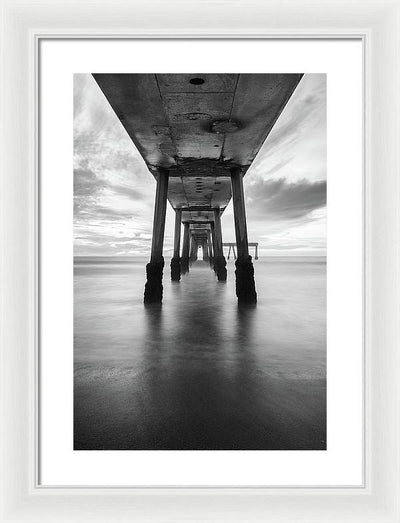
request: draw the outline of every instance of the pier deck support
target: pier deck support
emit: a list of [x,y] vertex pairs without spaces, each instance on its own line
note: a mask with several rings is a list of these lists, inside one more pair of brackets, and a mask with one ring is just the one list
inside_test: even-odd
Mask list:
[[208,246],[209,260],[210,266],[213,267],[214,263],[214,255],[212,241],[211,235],[211,231],[209,229],[207,232],[207,240]]
[[190,244],[191,245],[190,250],[190,255],[189,260],[190,264],[197,260],[198,254],[198,246],[196,241],[192,234]]
[[215,232],[215,227],[214,222],[212,222],[210,223],[211,231],[211,236],[212,246],[213,256],[212,267],[214,271],[215,273],[216,271],[215,259],[217,255],[216,252]]
[[144,303],[159,303],[162,301],[163,291],[162,281],[164,264],[163,250],[167,197],[168,187],[168,171],[164,169],[160,169],[158,174],[156,190],[156,194],[154,212],[151,257],[150,261],[146,266],[146,270],[147,280],[145,285],[144,298]]
[[205,240],[202,245],[203,255],[203,261],[209,261],[209,248],[207,240]]
[[189,259],[190,251],[189,253],[190,245],[190,234],[189,227],[190,227],[189,223],[184,223],[184,227],[183,244],[182,248],[181,267],[182,274],[184,274],[189,271]]
[[236,277],[236,294],[240,303],[256,303],[257,299],[257,295],[255,287],[254,274],[254,269],[251,256],[249,254],[246,217],[243,184],[243,177],[240,167],[231,168],[231,175],[232,195],[234,212],[235,228],[237,251],[237,259],[235,263],[236,267],[235,273]]
[[220,213],[220,209],[214,209],[214,231],[213,229],[215,239],[214,242],[215,251],[214,262],[214,269],[217,275],[218,281],[226,281],[227,277],[226,262],[225,258],[223,255],[223,249],[222,234]]
[[181,231],[181,221],[182,213],[181,209],[175,209],[175,219],[174,242],[174,246],[173,257],[170,264],[171,268],[171,281],[180,281],[181,275],[180,245]]

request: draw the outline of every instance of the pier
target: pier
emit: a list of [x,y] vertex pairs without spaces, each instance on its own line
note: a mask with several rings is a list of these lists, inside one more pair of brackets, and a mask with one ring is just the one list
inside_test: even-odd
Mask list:
[[[229,261],[231,252],[235,261],[237,258],[237,250],[236,252],[237,247],[236,243],[228,242],[230,243],[223,243],[223,247],[229,247],[227,258]],[[247,247],[254,247],[254,253],[255,251],[254,259],[257,260],[258,258],[258,242],[249,242]]]
[[236,244],[227,244],[235,257],[236,295],[240,303],[256,303],[257,297],[252,258],[249,252],[249,246],[256,246],[255,258],[258,259],[258,244],[249,243],[248,239],[243,179],[302,77],[302,74],[93,74],[94,78],[144,160],[156,183],[151,253],[146,269],[147,278],[144,295],[144,303],[160,303],[163,296],[162,282],[165,263],[163,254],[166,208],[168,200],[175,211],[174,246],[170,267],[171,279],[178,282],[198,257],[198,249],[202,250],[204,260],[209,262],[219,281],[225,281],[227,276],[221,216],[232,198],[233,203]]

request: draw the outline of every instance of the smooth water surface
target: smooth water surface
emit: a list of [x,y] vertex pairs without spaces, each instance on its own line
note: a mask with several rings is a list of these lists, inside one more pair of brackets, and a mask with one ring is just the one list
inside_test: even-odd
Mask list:
[[74,407],[75,449],[275,449],[326,449],[326,258],[270,258],[254,261],[258,304],[253,307],[239,307],[235,294],[234,261],[228,261],[228,281],[220,284],[206,262],[196,262],[178,284],[169,279],[169,263],[164,270],[164,300],[161,306],[143,306],[146,259],[76,258],[74,266]]

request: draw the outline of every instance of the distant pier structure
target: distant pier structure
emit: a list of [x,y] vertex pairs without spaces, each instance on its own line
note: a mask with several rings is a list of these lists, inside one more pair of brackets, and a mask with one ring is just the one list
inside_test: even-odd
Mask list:
[[[144,301],[148,303],[161,302],[163,293],[162,279],[164,266],[163,249],[167,199],[175,211],[174,251],[170,264],[172,280],[178,281],[197,258],[199,248],[203,253],[203,259],[209,261],[219,281],[225,281],[227,276],[222,237],[221,216],[232,197],[236,240],[234,253],[236,269],[236,292],[239,302],[253,303],[257,301],[253,265],[248,242],[243,178],[301,79],[303,74],[93,74],[94,78],[157,181],[154,210],[151,256],[146,268],[147,280],[145,286]],[[182,223],[183,237],[181,242]]]
[[[235,249],[236,248],[237,250],[237,246],[236,243],[230,243],[232,242],[228,243],[223,243],[223,247],[229,247],[227,258],[229,259],[232,251],[233,258],[236,260],[237,256]],[[254,247],[254,255],[255,253],[254,259],[257,260],[258,258],[258,242],[249,242],[248,245],[249,248]]]

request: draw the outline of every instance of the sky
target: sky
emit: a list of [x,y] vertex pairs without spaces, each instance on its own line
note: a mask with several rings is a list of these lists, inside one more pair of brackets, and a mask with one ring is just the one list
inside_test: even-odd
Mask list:
[[[249,242],[259,242],[259,256],[326,255],[326,74],[306,74],[302,79],[244,178],[244,184]],[[150,256],[151,236],[156,182],[139,153],[98,86],[90,74],[75,74],[74,79],[74,255],[80,256]],[[163,256],[171,256],[173,247],[174,211],[168,203]],[[230,202],[222,217],[223,242],[235,242],[232,202]]]

